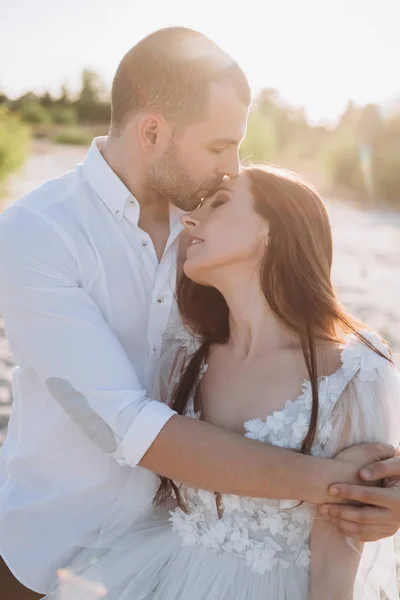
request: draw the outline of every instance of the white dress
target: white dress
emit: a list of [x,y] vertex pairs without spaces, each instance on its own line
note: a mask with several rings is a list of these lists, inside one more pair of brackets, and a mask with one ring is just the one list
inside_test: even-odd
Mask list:
[[[46,596],[46,600],[91,600],[102,596],[110,600],[305,600],[309,597],[311,553],[310,537],[316,511],[312,505],[288,500],[271,500],[223,495],[219,504],[223,512],[219,514],[214,493],[182,486],[182,492],[191,510],[187,515],[171,501],[171,506],[154,509],[143,521],[130,523],[102,548],[85,549],[67,569],[60,572],[58,583]],[[321,456],[332,456],[340,443],[345,446],[362,441],[379,441],[397,444],[400,437],[400,388],[398,371],[354,337],[350,335],[341,353],[342,365],[338,371],[319,380],[320,405],[317,431],[312,453]],[[287,402],[282,409],[245,423],[246,437],[265,443],[298,450],[308,429],[312,403],[310,382],[305,382],[301,394],[296,400]],[[390,600],[397,598],[393,557],[393,539],[381,543],[366,544],[358,573],[353,600],[380,600],[383,587]],[[387,349],[375,334],[362,332],[380,351],[387,354]],[[344,423],[347,423],[346,440],[343,440]],[[196,417],[191,406],[191,416]]]

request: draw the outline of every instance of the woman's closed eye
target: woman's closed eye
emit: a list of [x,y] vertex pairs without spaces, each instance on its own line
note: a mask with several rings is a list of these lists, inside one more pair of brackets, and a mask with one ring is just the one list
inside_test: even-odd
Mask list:
[[210,207],[214,209],[226,203],[229,198],[228,199],[228,194],[224,193],[219,193],[213,201],[211,202]]

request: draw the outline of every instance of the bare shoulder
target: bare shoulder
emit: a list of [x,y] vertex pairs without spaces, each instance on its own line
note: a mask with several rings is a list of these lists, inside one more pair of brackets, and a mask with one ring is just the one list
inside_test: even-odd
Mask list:
[[[322,341],[322,340],[316,343],[316,348],[317,370],[319,376],[330,375],[336,372],[342,366],[341,355],[343,347],[339,342],[329,341]],[[303,352],[301,346],[292,349],[297,357],[304,361]]]
[[329,375],[337,371],[342,365],[341,355],[343,347],[340,343],[331,341],[317,343],[317,358],[318,370],[321,375]]

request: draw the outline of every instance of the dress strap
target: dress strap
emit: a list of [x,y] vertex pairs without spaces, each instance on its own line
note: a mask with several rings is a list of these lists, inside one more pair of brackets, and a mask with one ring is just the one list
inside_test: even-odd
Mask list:
[[341,356],[341,360],[342,364],[339,370],[328,378],[328,388],[329,404],[332,409],[345,390],[348,385],[354,377],[358,377],[366,381],[373,381],[379,377],[382,369],[386,369],[389,362],[378,353],[379,351],[384,357],[390,357],[390,350],[377,333],[368,330],[364,330],[359,332],[378,352],[376,352],[355,335],[351,334],[347,337],[342,347]]

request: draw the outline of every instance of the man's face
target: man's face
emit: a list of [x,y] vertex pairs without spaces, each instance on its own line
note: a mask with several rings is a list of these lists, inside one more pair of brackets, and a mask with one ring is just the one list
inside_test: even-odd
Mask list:
[[245,134],[248,109],[241,101],[233,87],[229,84],[213,83],[210,87],[208,111],[206,117],[201,121],[189,126],[181,133],[170,138],[169,144],[156,165],[151,168],[148,183],[177,207],[185,211],[190,211],[198,206],[202,198],[216,188],[225,176],[232,177],[237,176],[239,169],[239,145]]

